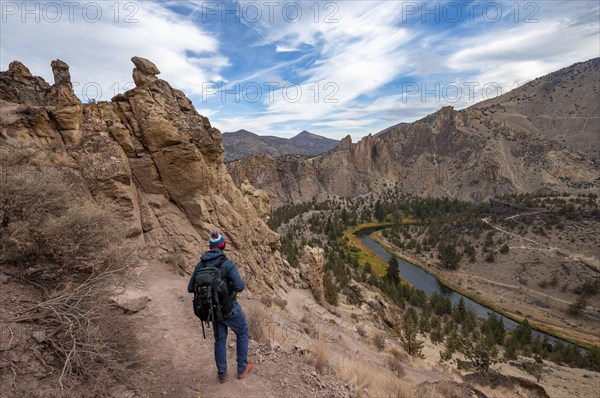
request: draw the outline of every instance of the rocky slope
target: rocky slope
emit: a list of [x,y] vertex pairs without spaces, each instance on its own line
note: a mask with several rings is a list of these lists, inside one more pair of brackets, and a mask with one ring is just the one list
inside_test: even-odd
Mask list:
[[[198,114],[183,93],[156,77],[160,70],[148,60],[134,57],[133,77],[137,87],[106,102],[83,105],[73,93],[68,65],[58,60],[51,62],[56,83],[49,85],[18,62],[11,63],[8,71],[0,72],[0,160],[8,159],[13,164],[30,164],[50,173],[54,168],[69,173],[75,189],[110,210],[127,227],[128,237],[140,254],[139,265],[114,288],[130,289],[132,283],[140,295],[121,294],[115,303],[128,313],[122,315],[135,329],[142,356],[138,368],[127,377],[127,385],[104,385],[109,397],[201,396],[320,396],[324,397],[399,396],[448,395],[450,381],[460,392],[473,386],[461,383],[461,377],[438,364],[439,352],[429,343],[431,362],[406,357],[393,371],[388,363],[400,346],[390,330],[401,322],[402,312],[376,289],[351,280],[347,303],[342,299],[336,316],[319,304],[325,258],[321,249],[303,248],[300,268],[290,268],[278,252],[279,237],[263,223],[270,211],[266,193],[245,182],[239,191],[224,167],[221,135],[206,118]],[[228,253],[240,266],[250,289],[240,296],[251,327],[250,355],[256,359],[256,368],[248,378],[220,385],[214,376],[210,336],[204,341],[184,290],[188,277],[178,271],[189,271],[205,247],[209,230],[222,229],[229,239]],[[8,342],[0,359],[0,376],[9,396],[56,396],[60,394],[48,373],[59,377],[60,368],[51,368],[38,353],[39,338],[3,327],[0,336]],[[0,266],[2,317],[17,310],[16,303],[38,303],[34,287]],[[331,155],[333,159],[363,158],[364,162],[355,167],[384,167],[381,161],[385,149],[371,138],[353,146],[348,139]],[[371,345],[374,333],[387,333],[389,352],[380,353]],[[584,373],[577,379],[567,379],[558,385],[580,385],[579,380],[596,376]],[[330,184],[342,184],[343,172],[335,171]],[[15,393],[17,384],[34,392],[28,395]],[[229,360],[233,364],[234,344],[229,341]],[[504,396],[516,395],[517,390],[506,390]],[[281,311],[271,308],[271,300],[281,307]],[[371,144],[378,148],[379,153],[369,152]],[[17,354],[16,346],[23,347],[23,355]],[[290,163],[290,172],[300,172]],[[368,339],[360,331],[368,330]]]
[[276,290],[279,282],[276,278],[284,264],[278,251],[279,238],[264,222],[269,213],[266,195],[247,185],[242,193],[233,183],[223,162],[223,150],[220,131],[212,127],[208,119],[197,113],[191,102],[180,90],[174,89],[165,81],[157,78],[158,68],[148,60],[133,56],[133,77],[137,87],[115,97],[109,102],[82,104],[73,92],[68,65],[60,60],[53,61],[54,86],[33,75],[18,60],[11,63],[8,70],[0,73],[1,122],[0,147],[3,157],[20,155],[27,162],[48,170],[54,167],[70,170],[92,198],[109,209],[126,225],[129,238],[138,241],[141,255],[155,259],[169,259],[181,269],[190,270],[204,250],[209,232],[214,229],[223,230],[229,241],[229,255],[238,262],[251,286],[266,286]]
[[237,185],[246,179],[259,188],[266,190],[276,205],[290,201],[305,200],[316,195],[358,195],[397,186],[404,193],[428,196],[446,196],[478,201],[500,194],[545,191],[597,192],[600,187],[598,153],[598,133],[600,126],[600,59],[593,59],[542,77],[504,95],[459,111],[447,106],[415,123],[395,125],[375,136],[370,135],[353,144],[348,136],[334,150],[315,158],[286,157],[275,159],[261,155],[230,163],[227,167]]
[[297,135],[289,139],[272,136],[261,136],[243,129],[238,131],[229,133],[223,133],[222,137],[225,154],[225,161],[227,162],[262,153],[275,157],[291,154],[310,156],[314,156],[322,154],[335,147],[339,141],[320,136],[307,131],[303,131]]

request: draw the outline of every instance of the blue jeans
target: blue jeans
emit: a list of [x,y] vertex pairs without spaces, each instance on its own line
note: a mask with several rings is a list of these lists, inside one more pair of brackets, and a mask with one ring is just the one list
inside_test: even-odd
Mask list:
[[231,317],[220,322],[214,325],[214,337],[215,335],[214,351],[215,359],[219,377],[221,378],[225,376],[227,372],[227,363],[226,342],[228,331],[228,327],[231,328],[236,335],[237,341],[237,369],[238,373],[244,372],[248,364],[248,326],[243,312],[238,302],[236,302],[233,308]]

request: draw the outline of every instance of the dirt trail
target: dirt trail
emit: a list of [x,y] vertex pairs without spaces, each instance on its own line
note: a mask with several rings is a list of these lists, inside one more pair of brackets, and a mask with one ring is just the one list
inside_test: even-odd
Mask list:
[[[522,247],[533,250],[545,250],[563,255],[570,260],[574,261],[578,261],[597,272],[600,272],[600,260],[596,257],[585,256],[578,253],[574,253],[566,249],[547,245],[521,236],[506,230],[492,223],[489,218],[481,218],[482,221],[498,231],[514,238],[531,244],[538,247]],[[536,213],[528,213],[532,215]],[[539,213],[544,211],[536,212]]]
[[480,280],[490,285],[511,289],[518,291],[525,291],[542,296],[543,297],[567,304],[572,304],[572,302],[555,297],[541,292],[518,285],[514,285],[502,283],[486,278],[480,276],[474,275],[459,271],[459,273],[467,280],[471,278]]
[[[163,264],[152,262],[143,267],[140,276],[142,287],[151,298],[147,308],[136,315],[135,321],[138,331],[142,354],[144,358],[143,372],[135,382],[137,394],[146,397],[263,397],[302,396],[302,389],[294,390],[294,384],[302,383],[302,380],[295,380],[293,375],[288,375],[290,384],[282,385],[277,376],[284,370],[289,368],[280,364],[268,363],[256,364],[251,374],[244,380],[237,380],[235,360],[235,336],[231,331],[228,338],[228,383],[220,384],[217,379],[213,353],[213,344],[212,329],[207,331],[207,339],[203,340],[200,322],[194,317],[191,307],[191,296],[186,291],[188,279],[174,274]],[[250,349],[251,358],[253,353]]]

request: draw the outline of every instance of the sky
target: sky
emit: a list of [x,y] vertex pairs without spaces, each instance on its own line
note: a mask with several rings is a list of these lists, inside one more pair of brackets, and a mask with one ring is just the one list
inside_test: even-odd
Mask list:
[[159,76],[191,98],[198,112],[210,118],[212,125],[224,132],[244,129],[263,135],[291,137],[304,130],[337,139],[350,135],[355,140],[398,123],[415,121],[447,105],[460,109],[515,88],[533,79],[572,64],[600,56],[600,1],[395,1],[355,0],[333,1],[129,1],[10,1],[0,0],[0,70],[6,70],[11,61],[20,60],[35,74],[52,83],[51,60],[60,59],[69,64],[75,92],[85,102],[106,100],[133,87],[131,56],[141,56],[153,61],[162,72]]

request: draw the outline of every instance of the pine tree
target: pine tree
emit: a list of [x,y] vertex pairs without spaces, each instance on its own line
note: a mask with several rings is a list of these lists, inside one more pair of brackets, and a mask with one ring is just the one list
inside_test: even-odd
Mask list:
[[502,317],[497,316],[495,313],[489,313],[487,320],[482,323],[481,329],[482,333],[487,334],[492,334],[494,337],[494,341],[498,344],[503,344],[505,336],[506,331],[504,325]]
[[452,314],[453,318],[456,323],[462,323],[465,318],[466,313],[467,311],[463,296],[461,297],[458,303],[454,308],[452,312]]
[[476,369],[483,372],[488,372],[491,365],[498,362],[498,350],[494,340],[493,336],[484,334],[478,336],[472,340],[464,339],[459,349],[473,364]]
[[403,346],[409,355],[417,357],[424,358],[422,351],[424,344],[422,340],[418,338],[418,333],[419,333],[417,321],[418,317],[414,309],[411,307],[406,311],[401,331],[400,339]]
[[397,257],[393,254],[388,263],[388,265],[384,279],[393,285],[397,285],[400,281],[400,275],[399,273]]
[[442,267],[453,270],[458,269],[460,260],[462,259],[462,254],[458,252],[453,244],[441,244],[439,251],[439,257]]

